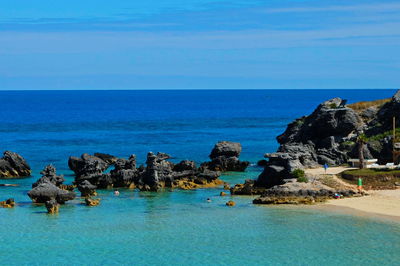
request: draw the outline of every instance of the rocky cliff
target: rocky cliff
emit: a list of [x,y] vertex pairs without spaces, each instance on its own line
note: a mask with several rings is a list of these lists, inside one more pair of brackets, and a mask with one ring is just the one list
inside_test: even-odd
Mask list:
[[266,161],[264,164],[265,168],[254,183],[254,187],[268,188],[286,183],[290,179],[294,178],[292,172],[296,169],[312,168],[325,164],[332,166],[342,165],[352,158],[358,158],[358,150],[357,137],[364,133],[368,141],[364,148],[364,158],[377,158],[380,164],[392,161],[392,135],[393,117],[396,117],[396,124],[400,126],[400,90],[390,99],[380,100],[347,105],[345,100],[336,97],[322,103],[309,115],[296,119],[288,125],[285,131],[276,138],[280,145],[276,152],[265,154]]

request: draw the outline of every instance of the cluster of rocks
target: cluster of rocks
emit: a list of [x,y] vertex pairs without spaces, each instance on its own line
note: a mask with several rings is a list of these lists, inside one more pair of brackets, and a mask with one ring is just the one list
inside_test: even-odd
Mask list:
[[0,201],[0,207],[5,208],[13,208],[15,206],[15,202],[13,198],[9,198],[11,199],[8,199],[4,201]]
[[386,132],[392,128],[392,117],[396,115],[397,123],[400,123],[400,90],[387,103],[380,105],[372,105],[368,108],[353,109],[346,105],[346,101],[339,98],[335,98],[321,103],[310,115],[299,118],[290,123],[284,133],[278,136],[277,140],[280,145],[276,152],[265,154],[266,160],[259,161],[259,165],[265,168],[256,180],[248,180],[243,184],[236,185],[231,190],[232,194],[258,194],[272,193],[288,182],[296,179],[292,172],[297,169],[314,168],[326,164],[332,166],[345,164],[350,158],[358,158],[359,149],[357,139],[360,134],[365,134],[368,138],[368,142],[363,148],[364,159],[379,158],[379,163],[386,163],[392,159],[392,137],[387,135],[377,139],[372,137]]
[[20,155],[14,152],[10,151],[5,151],[2,158],[0,158],[0,178],[11,178],[26,177],[31,175],[31,169],[29,165],[24,158]]
[[[147,155],[146,165],[136,166],[136,156],[132,155],[127,159],[114,157],[114,156],[102,154],[93,154],[95,155],[84,154],[79,158],[70,156],[68,164],[70,168],[75,174],[75,183],[83,196],[92,196],[96,195],[96,189],[102,189],[122,187],[129,188],[137,188],[142,191],[157,191],[164,188],[174,188],[189,189],[219,185],[224,183],[219,178],[221,171],[244,171],[250,162],[240,162],[241,145],[238,143],[224,141],[216,144],[210,155],[211,162],[206,162],[197,167],[195,161],[184,160],[176,164],[170,161],[171,156],[165,153],[160,153],[155,154],[150,151]],[[115,168],[108,172],[105,171],[112,165]]]

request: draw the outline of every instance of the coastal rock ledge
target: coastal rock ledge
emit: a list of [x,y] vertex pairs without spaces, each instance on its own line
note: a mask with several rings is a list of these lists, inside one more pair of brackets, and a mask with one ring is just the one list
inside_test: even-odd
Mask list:
[[[334,98],[320,104],[310,115],[299,118],[290,123],[282,134],[276,137],[280,145],[276,152],[265,154],[266,160],[260,161],[260,165],[265,168],[256,180],[248,180],[243,184],[238,184],[231,188],[231,194],[244,195],[263,195],[253,203],[261,203],[274,204],[300,202],[306,203],[321,200],[332,197],[336,193],[346,196],[353,196],[357,194],[353,191],[335,191],[331,189],[323,188],[316,184],[299,185],[298,176],[294,173],[303,169],[320,167],[325,164],[332,166],[339,166],[347,163],[349,159],[358,157],[361,150],[365,159],[378,159],[378,164],[385,164],[392,161],[393,138],[391,132],[393,125],[393,117],[396,117],[396,125],[400,124],[400,90],[390,99],[383,99],[367,102],[356,103],[347,105],[347,101],[340,98]],[[359,142],[360,137],[366,139],[366,143]]]

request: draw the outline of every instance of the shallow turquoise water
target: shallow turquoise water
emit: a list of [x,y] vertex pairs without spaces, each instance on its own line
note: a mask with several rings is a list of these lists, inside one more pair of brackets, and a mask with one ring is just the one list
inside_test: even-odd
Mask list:
[[[32,165],[34,177],[14,180],[0,180],[1,183],[18,183],[21,187],[0,187],[0,201],[13,196],[19,205],[13,209],[0,209],[0,256],[2,265],[34,264],[39,265],[109,264],[160,265],[285,265],[396,265],[400,259],[400,224],[367,218],[308,209],[258,206],[251,204],[252,197],[219,197],[220,188],[156,193],[122,190],[119,197],[113,196],[112,191],[100,191],[101,205],[96,207],[85,207],[79,198],[62,206],[58,215],[47,215],[43,206],[33,205],[25,193],[39,176],[39,170],[49,163],[54,163],[61,173],[65,174],[69,184],[73,179],[67,167],[68,155],[78,155],[84,152],[105,152],[126,157],[135,152],[141,161],[148,150],[170,152],[177,160],[190,158],[200,162],[206,160],[214,142],[224,139],[239,141],[243,144],[243,158],[255,163],[264,153],[276,150],[275,136],[283,131],[286,123],[301,115],[310,113],[319,102],[332,96],[341,96],[353,101],[389,97],[394,91],[371,91],[364,93],[358,91],[291,91],[121,92],[0,92],[0,98],[6,99],[0,112],[0,124],[1,150],[10,149],[21,153]],[[255,178],[262,169],[252,165],[246,173],[228,173],[221,178],[233,184],[242,182],[247,178]],[[231,208],[224,205],[230,198],[238,204]],[[209,197],[213,199],[210,204],[204,200]]]

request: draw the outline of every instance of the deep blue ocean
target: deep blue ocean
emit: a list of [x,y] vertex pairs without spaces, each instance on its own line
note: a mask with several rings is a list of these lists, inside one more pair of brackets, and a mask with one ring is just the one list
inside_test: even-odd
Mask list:
[[[52,163],[71,183],[73,176],[67,165],[68,157],[88,153],[101,152],[127,158],[131,154],[137,154],[138,163],[143,163],[148,151],[165,152],[173,156],[173,161],[189,159],[199,162],[206,161],[214,144],[221,140],[237,141],[243,145],[242,159],[254,163],[245,173],[228,173],[221,178],[233,184],[242,182],[247,178],[256,178],[262,169],[254,165],[267,152],[275,151],[278,146],[275,137],[284,131],[287,124],[298,117],[310,114],[320,102],[335,97],[341,97],[352,102],[392,97],[394,90],[178,90],[172,91],[161,90],[157,91],[0,91],[0,151],[11,150],[17,152],[27,159],[33,170],[33,178],[0,180],[0,183],[18,183],[21,187],[0,187],[0,201],[12,197],[20,204],[15,209],[0,209],[0,265],[26,264],[49,265],[108,265],[117,264],[140,265],[277,265],[285,264],[306,265],[394,265],[400,261],[400,223],[299,207],[295,208],[256,206],[251,203],[253,197],[218,197],[221,188],[156,193],[122,190],[120,197],[114,197],[111,191],[100,191],[101,205],[96,207],[85,207],[79,198],[62,206],[58,215],[47,215],[43,206],[32,205],[26,193],[45,165]],[[224,203],[231,198],[238,204],[232,208],[226,207]],[[204,200],[209,197],[213,199],[210,204]]]

